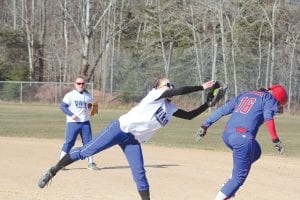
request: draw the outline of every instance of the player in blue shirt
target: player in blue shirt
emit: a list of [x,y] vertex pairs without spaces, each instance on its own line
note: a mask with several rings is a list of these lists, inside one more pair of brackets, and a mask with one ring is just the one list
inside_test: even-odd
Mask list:
[[223,116],[231,114],[231,116],[227,123],[222,136],[224,142],[233,152],[233,168],[232,175],[229,179],[223,186],[216,196],[215,200],[225,200],[234,196],[234,195],[246,179],[249,173],[252,163],[259,159],[261,154],[261,149],[259,144],[256,139],[255,139],[259,128],[263,123],[265,124],[273,142],[274,146],[277,150],[279,154],[283,154],[284,149],[277,134],[273,118],[276,113],[282,113],[283,107],[288,101],[286,90],[280,85],[274,85],[267,89],[262,89],[255,91],[250,91],[243,93],[236,97],[231,99],[223,106],[214,112],[209,118],[204,121],[196,135],[196,140],[199,141],[204,137],[208,128]]

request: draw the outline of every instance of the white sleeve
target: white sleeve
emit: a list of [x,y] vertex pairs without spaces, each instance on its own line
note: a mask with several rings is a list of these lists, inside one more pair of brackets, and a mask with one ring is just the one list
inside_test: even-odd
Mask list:
[[69,105],[71,104],[71,102],[70,93],[67,93],[64,97],[62,101],[63,102]]

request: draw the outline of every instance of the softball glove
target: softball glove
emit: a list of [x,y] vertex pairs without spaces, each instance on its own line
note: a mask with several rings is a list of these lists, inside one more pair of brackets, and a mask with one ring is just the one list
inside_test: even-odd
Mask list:
[[89,104],[88,102],[88,107],[90,114],[90,116],[95,116],[93,115],[98,114],[98,103],[96,102],[90,102]]

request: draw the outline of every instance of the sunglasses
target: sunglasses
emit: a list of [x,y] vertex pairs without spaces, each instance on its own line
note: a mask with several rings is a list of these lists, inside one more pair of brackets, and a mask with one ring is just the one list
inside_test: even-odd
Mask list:
[[76,82],[77,85],[85,85],[85,83],[81,82]]
[[164,85],[162,86],[166,86],[170,88],[174,88],[175,86],[175,85],[171,83],[167,83]]

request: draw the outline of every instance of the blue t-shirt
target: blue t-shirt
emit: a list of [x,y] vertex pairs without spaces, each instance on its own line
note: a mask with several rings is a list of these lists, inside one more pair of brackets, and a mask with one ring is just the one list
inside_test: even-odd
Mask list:
[[226,125],[226,129],[230,131],[230,130],[234,131],[239,128],[241,128],[247,132],[250,132],[255,138],[259,128],[263,122],[272,119],[276,112],[278,112],[278,103],[274,97],[270,93],[266,91],[250,91],[241,94],[238,96],[228,101],[225,105],[220,108],[207,119],[203,124],[208,127],[225,115],[232,114]]

